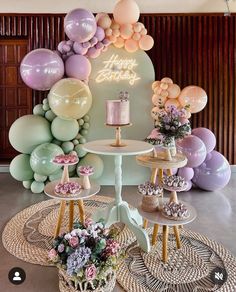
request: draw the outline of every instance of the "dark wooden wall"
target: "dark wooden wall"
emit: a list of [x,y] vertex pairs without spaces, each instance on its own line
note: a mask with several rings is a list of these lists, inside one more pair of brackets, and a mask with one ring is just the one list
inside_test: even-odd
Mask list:
[[[193,115],[192,122],[193,127],[203,126],[209,128],[216,134],[217,140],[217,149],[228,158],[231,164],[236,164],[236,89],[236,15],[231,15],[231,17],[225,17],[221,14],[209,15],[211,14],[197,15],[161,15],[152,14],[141,16],[141,20],[145,25],[148,31],[155,39],[155,47],[148,53],[152,60],[156,71],[156,81],[165,76],[171,77],[182,88],[188,85],[197,85],[203,87],[208,94],[208,103],[206,107],[202,112]],[[0,15],[0,37],[15,38],[27,38],[29,42],[29,50],[42,47],[46,48],[55,49],[57,44],[64,38],[63,25],[63,21],[64,15]],[[38,103],[46,94],[33,91],[33,104]]]

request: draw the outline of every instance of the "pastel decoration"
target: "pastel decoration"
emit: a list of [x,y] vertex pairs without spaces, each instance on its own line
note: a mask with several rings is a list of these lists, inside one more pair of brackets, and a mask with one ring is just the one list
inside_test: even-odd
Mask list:
[[227,160],[222,154],[218,152],[213,150],[210,154],[212,155],[206,160],[198,167],[194,169],[194,173],[193,182],[200,188],[204,190],[211,191],[215,191],[224,188],[228,183],[230,179],[231,175],[231,169],[229,164]]
[[188,191],[191,190],[192,186],[193,185],[191,181],[186,181],[187,185],[186,189],[183,191],[186,192]]
[[34,106],[33,110],[33,114],[36,115],[44,116],[45,112],[43,108],[43,105],[42,104],[38,104]]
[[147,35],[147,29],[143,28],[142,29],[140,33],[142,36]]
[[53,158],[58,155],[63,153],[62,149],[57,145],[50,143],[45,143],[41,145],[35,148],[35,149],[32,153],[30,159],[30,164],[33,171],[41,175],[43,175],[47,176],[52,174],[56,171],[61,167],[57,165],[52,162]]
[[206,93],[201,87],[195,86],[191,85],[193,86],[188,86],[183,89],[180,94],[179,98],[178,98],[182,106],[190,105],[190,107],[189,111],[192,113],[196,113],[201,111],[202,110],[203,110],[207,103],[208,98]]
[[216,138],[213,132],[206,128],[200,127],[192,130],[192,135],[199,137],[204,143],[205,144],[207,153],[209,153],[215,148],[216,144]]
[[23,59],[20,65],[20,74],[22,79],[26,85],[33,89],[43,91],[48,90],[59,80],[63,77],[64,73],[64,64],[61,58],[54,52],[50,50],[46,49],[37,49],[28,53]]
[[138,22],[133,24],[133,29],[135,33],[140,33],[141,31],[144,27],[144,25],[142,23]]
[[31,191],[34,193],[42,193],[44,189],[44,185],[45,186],[43,182],[41,182],[33,181],[31,185]]
[[76,145],[74,149],[76,152],[79,158],[80,158],[84,157],[87,153],[83,148],[83,146],[79,144],[80,145]]
[[51,181],[60,180],[62,178],[63,170],[61,169],[58,170],[53,173],[54,174],[49,175],[49,180]]
[[154,120],[158,120],[158,114],[160,111],[159,107],[154,107],[151,111],[151,115]]
[[54,85],[50,91],[48,96],[49,104],[54,113],[58,116],[65,119],[79,119],[85,115],[91,107],[92,103],[92,96],[90,91],[87,85],[81,81],[73,78],[66,78],[59,81]]
[[33,175],[33,171],[30,165],[30,155],[24,154],[19,154],[11,161],[9,169],[10,173],[14,179],[18,180],[19,181],[24,181],[33,179],[34,173]]
[[9,139],[10,143],[14,149],[22,153],[30,154],[37,146],[45,142],[49,142],[53,139],[50,128],[50,123],[44,118],[40,116],[36,115],[26,115],[17,119],[12,125],[9,132]]
[[105,31],[106,36],[110,37],[111,35],[112,37],[112,29],[111,28],[107,28]]
[[35,181],[41,182],[45,182],[47,180],[47,176],[42,175],[35,173],[34,172],[34,177]]
[[125,42],[123,38],[122,37],[118,37],[115,43],[114,44],[115,47],[120,48],[124,47]]
[[177,98],[179,95],[181,91],[180,87],[176,84],[169,84],[167,90],[168,94],[168,98]]
[[152,97],[152,102],[155,106],[159,106],[160,102],[162,104],[165,104],[166,100],[167,102],[167,97],[162,97],[164,96],[154,94]]
[[105,37],[105,33],[103,28],[98,26],[96,31],[95,36],[99,42],[103,40]]
[[143,35],[139,41],[139,45],[140,49],[145,50],[143,51],[147,51],[149,50],[154,46],[154,42],[153,38],[149,35]]
[[119,24],[123,24],[130,23],[132,24],[137,22],[139,18],[140,14],[140,12],[139,8],[137,4],[134,0],[120,0],[115,6],[114,11],[113,9],[113,14],[115,21]]
[[108,14],[104,13],[99,13],[99,15],[98,13],[96,17],[97,19],[97,25],[103,28],[104,29],[106,29],[110,27],[112,22]]
[[132,39],[129,39],[125,41],[125,48],[128,52],[133,53],[137,51],[138,49],[138,43]]
[[73,119],[69,120],[61,119],[60,117],[56,117],[53,121],[51,125],[51,129],[53,136],[57,139],[61,141],[67,141],[72,140],[77,136],[79,129],[79,125],[77,121],[78,120]]
[[78,8],[80,9],[75,9],[69,12],[66,16],[64,20],[64,28],[65,32],[69,39],[81,43],[88,41],[94,36],[96,32],[97,26],[95,18],[91,12],[87,10]]
[[31,183],[32,185],[33,180],[27,180],[22,182],[24,188],[26,189],[30,189],[31,187]]
[[74,148],[74,143],[73,143],[69,141],[65,142],[64,141],[61,145],[61,147],[64,153],[67,154],[71,152]]
[[119,37],[120,35],[120,30],[118,29],[114,29],[112,33],[115,37]]
[[80,43],[76,42],[74,42],[73,47],[74,52],[77,54],[81,55],[85,55],[87,53],[88,49],[89,48],[83,47],[84,46]]
[[169,83],[169,84],[173,84],[173,80],[172,79],[168,77],[163,77],[165,78],[162,78],[160,82]]
[[50,142],[59,146],[61,146],[62,142],[56,139],[54,139]]
[[169,110],[171,106],[175,106],[177,108],[181,107],[180,106],[180,104],[178,100],[176,99],[168,99],[165,103],[165,110],[168,111]]
[[154,81],[152,84],[152,90],[153,90],[158,87],[160,86],[161,81]]
[[45,114],[45,112],[49,110],[50,110],[49,104],[47,103],[45,104],[44,105],[43,103],[42,108],[44,112],[44,116]]
[[130,39],[132,37],[133,33],[134,33],[132,24],[128,23],[121,25],[120,30],[120,34],[123,39]]
[[66,41],[64,40],[60,42],[57,47],[58,51],[62,54],[64,53],[64,49],[63,48],[65,44],[66,46]]
[[84,158],[79,161],[77,169],[77,173],[79,176],[79,167],[81,166],[85,166],[89,165],[94,168],[94,174],[92,175],[91,176],[92,179],[97,179],[102,175],[104,167],[103,161],[99,156],[95,154],[90,154],[89,152]]
[[141,38],[141,34],[137,32],[135,32],[132,37],[134,39],[132,40],[139,41]]
[[81,55],[73,55],[66,60],[65,65],[65,71],[67,76],[70,77],[75,78],[80,80],[84,80],[89,78],[91,71],[91,64],[89,60],[85,57]]
[[190,135],[179,141],[176,143],[178,151],[182,152],[182,153],[187,157],[188,161],[186,166],[192,168],[197,167],[202,164],[206,157],[206,149],[205,145],[200,138],[197,137],[192,135]]
[[87,55],[90,59],[91,58],[95,59],[96,58],[101,54],[101,50],[97,49],[94,47],[91,48],[90,47],[87,53]]
[[194,174],[194,172],[193,168],[185,167],[181,168],[178,171],[178,175],[182,177],[187,181],[189,181],[193,178]]

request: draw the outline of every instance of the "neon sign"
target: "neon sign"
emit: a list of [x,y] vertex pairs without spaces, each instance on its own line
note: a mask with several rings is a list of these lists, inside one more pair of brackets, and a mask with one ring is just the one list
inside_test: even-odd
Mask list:
[[104,68],[99,71],[98,72],[98,76],[97,74],[96,81],[97,83],[101,83],[107,81],[114,81],[118,82],[123,80],[128,81],[130,85],[134,85],[137,80],[141,79],[135,71],[135,67],[139,66],[135,59],[124,59],[120,58],[118,54],[113,54],[110,58],[109,60],[103,62],[104,66]]

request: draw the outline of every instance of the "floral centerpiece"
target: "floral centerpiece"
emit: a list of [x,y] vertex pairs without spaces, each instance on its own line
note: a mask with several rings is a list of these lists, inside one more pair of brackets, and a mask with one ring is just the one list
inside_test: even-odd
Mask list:
[[115,285],[116,271],[118,263],[121,258],[121,251],[119,243],[114,240],[114,230],[107,229],[102,222],[94,223],[90,220],[86,220],[84,224],[78,223],[74,223],[74,229],[69,233],[64,234],[56,238],[53,243],[53,247],[49,253],[49,260],[59,267],[59,277],[60,281],[59,285],[60,291],[107,291],[112,291]]

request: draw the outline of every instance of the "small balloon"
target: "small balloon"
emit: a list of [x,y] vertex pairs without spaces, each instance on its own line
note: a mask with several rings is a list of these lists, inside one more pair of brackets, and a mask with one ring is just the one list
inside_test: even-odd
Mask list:
[[45,112],[43,108],[43,105],[42,104],[38,104],[34,106],[33,110],[33,114],[36,115],[44,116]]
[[81,43],[75,42],[74,41],[73,48],[74,52],[77,54],[81,55],[85,55],[87,53],[88,49],[88,48],[83,47]]
[[134,32],[138,33],[142,32],[141,31],[144,27],[144,25],[142,23],[138,22],[134,24],[133,27]]
[[165,77],[161,79],[161,82],[173,84],[173,80],[172,79],[168,77]]
[[120,30],[120,34],[123,39],[130,39],[132,36],[134,32],[133,30],[133,26],[129,23],[127,23],[122,25],[121,24]]
[[91,64],[89,60],[85,57],[80,55],[73,55],[67,59],[65,63],[65,67],[66,75],[69,77],[75,78],[80,80],[84,80],[89,78],[91,71]]
[[193,168],[185,167],[181,168],[178,171],[178,175],[182,177],[187,181],[189,181],[193,178],[194,174],[194,172]]
[[152,84],[152,90],[153,90],[158,87],[160,86],[161,82],[159,81],[154,81]]
[[133,40],[138,41],[141,39],[141,34],[137,32],[135,32],[132,37]]
[[102,175],[104,167],[104,165],[103,161],[100,156],[99,156],[95,154],[90,154],[89,152],[84,158],[79,161],[77,168],[77,173],[79,176],[79,167],[82,166],[86,166],[90,165],[90,166],[94,167],[94,174],[90,177],[93,179],[97,179]]
[[171,106],[175,106],[177,109],[180,105],[180,104],[177,99],[168,99],[165,103],[165,110],[168,111],[170,110]]
[[42,193],[44,189],[44,185],[45,186],[43,182],[41,182],[33,181],[31,185],[31,191],[34,193]]
[[136,52],[138,49],[138,43],[132,39],[129,39],[125,41],[125,47],[126,51],[130,52],[131,53]]
[[181,91],[180,87],[176,84],[169,84],[167,91],[168,93],[168,98],[173,98],[171,99],[176,98],[179,96],[179,95]]
[[103,16],[100,12],[97,22],[97,25],[103,28],[104,29],[106,29],[110,27],[112,22],[108,14],[104,13],[103,12]]
[[105,37],[105,33],[103,28],[98,26],[96,31],[95,36],[98,40],[98,41],[102,41]]
[[152,37],[148,35],[143,35],[139,41],[139,45],[140,49],[147,51],[151,49],[153,47],[154,43],[154,41]]
[[124,43],[125,43],[124,39],[120,37],[119,36],[114,44],[115,47],[120,48],[124,47]]
[[167,100],[167,98],[159,95],[154,94],[152,97],[152,101],[155,106],[159,106],[161,103],[161,105],[165,104],[165,103]]
[[201,139],[204,143],[205,144],[207,153],[210,153],[215,148],[216,144],[216,138],[213,132],[206,128],[200,127],[192,130],[192,135],[196,136]]
[[94,59],[98,57],[99,55],[100,57],[101,51],[102,50],[97,49],[94,47],[93,47],[89,49],[87,53],[88,58],[90,58]]

